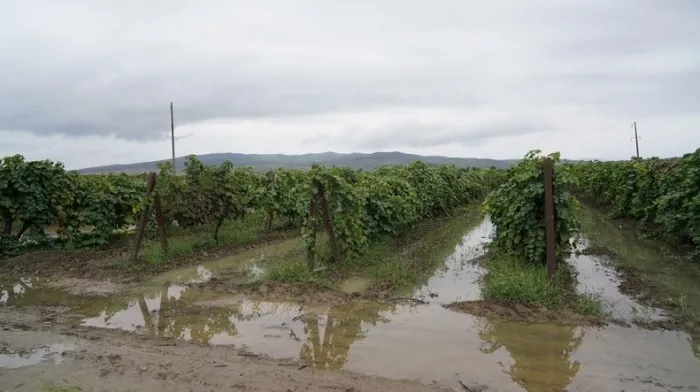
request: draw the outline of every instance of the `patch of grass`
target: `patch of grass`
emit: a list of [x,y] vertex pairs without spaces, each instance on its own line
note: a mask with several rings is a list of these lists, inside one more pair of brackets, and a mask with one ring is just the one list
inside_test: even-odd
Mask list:
[[343,260],[341,264],[331,262],[331,249],[325,233],[318,233],[316,246],[317,252],[316,265],[321,267],[315,272],[308,273],[305,260],[289,260],[270,265],[263,279],[273,280],[288,283],[311,283],[320,287],[331,287],[351,277],[365,278],[372,281],[371,287],[386,290],[394,290],[413,285],[433,274],[436,267],[440,265],[448,255],[452,253],[466,231],[471,229],[480,223],[483,218],[477,207],[478,203],[456,210],[452,216],[442,217],[421,222],[413,228],[397,237],[387,237],[373,241],[368,249],[361,255]]
[[610,312],[606,304],[606,302],[601,292],[586,292],[584,293],[578,293],[573,296],[570,301],[570,305],[576,310],[581,313],[597,317],[603,319],[610,317]]
[[263,277],[265,279],[277,281],[284,283],[309,283],[314,282],[315,278],[314,273],[308,269],[306,263],[302,260],[294,260],[292,261],[284,262],[272,265],[268,268]]
[[550,281],[547,277],[547,267],[530,265],[510,259],[498,257],[494,257],[485,262],[485,266],[488,272],[484,277],[482,292],[484,299],[489,299],[503,301],[516,301],[534,305],[542,305],[550,307],[559,306],[565,302],[566,292],[562,287],[561,280]]
[[397,237],[388,237],[374,241],[366,252],[360,256],[344,261],[342,265],[337,266],[329,264],[328,279],[334,281],[342,280],[352,276],[358,276],[374,280],[374,286],[389,290],[394,290],[402,288],[418,283],[434,273],[436,267],[443,263],[446,257],[451,254],[466,232],[479,224],[483,218],[475,203],[455,211],[452,216],[442,217],[422,222],[410,230]]
[[548,279],[546,266],[532,265],[503,257],[495,256],[488,259],[485,264],[488,273],[483,277],[482,294],[485,299],[509,302],[519,302],[531,305],[553,308],[567,306],[581,313],[603,318],[606,314],[605,302],[600,293],[575,293],[572,288],[572,280],[567,268],[561,268],[553,281]]
[[[218,242],[213,239],[214,225],[205,225],[189,230],[179,230],[176,235],[169,238],[169,248],[166,253],[161,249],[159,240],[150,240],[145,242],[140,254],[148,263],[155,264],[203,250],[225,245],[234,245],[251,243],[261,238],[266,232],[265,215],[261,212],[253,212],[242,219],[230,220],[225,221],[220,230]],[[281,226],[282,222],[277,222],[275,229]]]
[[77,387],[73,386],[63,387],[51,382],[52,383],[45,383],[41,388],[42,391],[49,392],[71,392],[84,391],[84,389]]

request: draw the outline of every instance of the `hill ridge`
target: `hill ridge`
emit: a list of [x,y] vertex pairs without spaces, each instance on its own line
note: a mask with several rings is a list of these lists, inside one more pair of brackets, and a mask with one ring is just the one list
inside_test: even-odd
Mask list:
[[[453,164],[459,167],[471,167],[482,168],[489,167],[506,168],[519,160],[513,159],[465,158],[438,156],[425,156],[405,153],[397,151],[387,152],[359,153],[338,153],[329,151],[320,153],[310,153],[293,155],[279,154],[212,153],[196,155],[205,165],[214,165],[229,160],[236,166],[250,166],[257,170],[266,170],[278,168],[308,168],[314,163],[330,166],[350,167],[356,169],[373,169],[382,165],[393,165],[406,164],[419,160],[431,164]],[[114,172],[141,173],[157,170],[158,163],[171,161],[168,159],[124,164],[118,164],[90,167],[77,170],[79,173],[88,174]],[[176,157],[176,165],[179,171],[183,169],[186,156]]]

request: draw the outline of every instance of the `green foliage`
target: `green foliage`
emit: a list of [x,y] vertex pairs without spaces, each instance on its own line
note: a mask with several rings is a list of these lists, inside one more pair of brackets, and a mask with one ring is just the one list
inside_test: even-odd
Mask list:
[[693,247],[700,249],[700,148],[693,153],[687,154],[681,158],[669,159],[650,158],[646,159],[635,159],[628,161],[604,162],[594,161],[574,164],[570,168],[578,179],[579,185],[577,192],[605,206],[609,206],[614,217],[633,219],[644,230]]
[[[505,182],[487,197],[485,206],[495,227],[495,238],[489,246],[494,251],[506,257],[533,264],[546,264],[546,251],[544,217],[544,199],[543,164],[545,157],[541,156],[539,151],[530,151],[519,163],[506,171]],[[556,240],[555,247],[557,258],[572,250],[571,238],[578,232],[578,224],[572,210],[576,207],[576,202],[569,190],[575,183],[566,166],[558,165],[559,153],[549,154],[554,164],[554,192]]]
[[[114,230],[123,228],[133,221],[133,207],[143,197],[144,183],[136,177],[124,175],[84,176],[66,172],[62,164],[49,161],[27,161],[20,155],[0,159],[0,215],[4,223],[3,232],[5,237],[12,236],[18,239],[29,230],[42,235],[49,226],[56,225],[58,237],[61,242],[73,247],[104,245]],[[12,222],[20,222],[20,227],[13,227]],[[11,248],[17,251],[17,245]]]
[[[308,199],[322,191],[329,207],[334,233],[343,258],[351,258],[363,256],[370,242],[385,236],[396,236],[422,220],[452,213],[455,209],[483,196],[487,190],[485,178],[481,171],[462,169],[449,165],[431,167],[422,162],[416,162],[403,166],[381,167],[374,171],[354,171],[349,169],[316,167],[309,172],[308,183],[318,183],[308,190]],[[303,227],[303,234],[307,250],[315,253],[314,232],[321,223],[321,214],[314,217],[307,215]]]
[[63,208],[69,200],[69,195],[66,191],[71,188],[72,184],[71,180],[60,163],[54,163],[48,160],[40,161],[27,161],[20,155],[0,159],[0,216],[4,223],[3,234],[8,236],[13,234],[12,222],[21,222],[21,226],[16,234],[17,239],[27,230],[33,226],[43,230],[54,222],[57,216],[64,212]]
[[161,196],[164,206],[164,214],[168,222],[176,221],[181,227],[191,227],[210,223],[214,224],[213,239],[217,241],[220,228],[226,219],[236,219],[244,216],[249,208],[258,200],[258,180],[256,174],[249,169],[234,169],[230,162],[225,162],[218,166],[206,166],[193,155],[187,158],[184,177],[175,176],[171,166],[168,162],[161,165],[156,188],[156,192]]
[[[343,258],[361,257],[370,242],[384,236],[395,236],[422,220],[451,213],[456,208],[481,197],[499,178],[499,171],[460,169],[450,165],[432,166],[417,162],[404,166],[382,167],[374,171],[358,171],[346,168],[315,167],[308,171],[296,170],[277,170],[262,174],[247,168],[235,168],[229,161],[217,166],[206,166],[193,155],[187,158],[184,174],[178,177],[169,163],[160,163],[155,192],[161,199],[166,222],[187,229],[203,227],[213,231],[214,243],[219,243],[219,231],[226,221],[239,220],[253,210],[267,216],[267,222],[271,227],[273,217],[300,227],[308,250],[315,252],[314,232],[321,228],[321,215],[309,216],[311,196],[323,192],[335,238]],[[57,228],[58,243],[68,247],[84,247],[105,245],[114,231],[124,229],[135,222],[146,206],[153,206],[153,198],[146,197],[146,175],[82,175],[66,172],[61,164],[48,161],[26,161],[20,155],[0,160],[0,219],[5,237],[14,236],[17,240],[28,230],[42,234],[52,224]],[[22,247],[21,242],[3,238],[5,254],[15,253]],[[180,250],[210,245],[209,241],[200,240]],[[155,233],[154,211],[152,207],[148,232]],[[172,255],[161,255],[158,260]]]
[[106,245],[113,231],[121,229],[135,222],[134,206],[138,205],[145,196],[145,179],[125,174],[87,175],[83,176],[76,173],[70,173],[71,187],[64,190],[68,195],[65,207],[56,220],[61,238],[76,247],[84,247]]

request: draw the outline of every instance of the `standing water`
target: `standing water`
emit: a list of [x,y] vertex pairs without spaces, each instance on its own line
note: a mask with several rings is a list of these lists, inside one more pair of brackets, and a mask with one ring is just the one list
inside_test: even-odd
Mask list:
[[[122,329],[157,336],[188,340],[215,345],[232,345],[272,357],[297,359],[317,368],[341,369],[399,379],[417,379],[426,383],[434,382],[463,391],[462,385],[483,384],[495,391],[638,391],[695,390],[700,383],[700,361],[690,336],[683,332],[651,331],[635,327],[608,326],[603,328],[514,323],[497,319],[481,318],[444,309],[441,305],[458,300],[471,300],[480,298],[479,279],[485,272],[473,260],[483,254],[483,244],[491,230],[490,222],[485,221],[465,235],[441,268],[423,285],[416,289],[414,295],[431,303],[414,306],[385,303],[354,303],[337,306],[302,307],[295,303],[262,301],[210,292],[198,288],[169,284],[179,273],[173,272],[157,281],[162,283],[138,296],[92,300],[88,305],[75,307],[75,311],[84,315],[81,324],[88,326]],[[586,266],[602,267],[598,259],[573,260],[583,278],[581,283],[587,287],[601,279],[586,272]],[[181,274],[183,282],[207,278],[195,269]],[[614,284],[605,283],[606,299],[622,298]],[[206,270],[216,273],[216,268],[209,266]],[[248,266],[254,257],[242,263]],[[360,282],[348,282],[349,287]]]

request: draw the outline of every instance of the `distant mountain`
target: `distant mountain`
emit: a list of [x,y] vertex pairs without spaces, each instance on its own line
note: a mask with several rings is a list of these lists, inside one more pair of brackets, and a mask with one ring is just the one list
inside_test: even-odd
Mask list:
[[[453,164],[459,167],[469,167],[484,168],[488,167],[507,168],[518,161],[513,159],[505,160],[470,158],[456,158],[437,156],[425,156],[409,154],[400,152],[352,153],[346,154],[331,152],[298,155],[222,153],[199,155],[198,158],[206,165],[216,165],[228,160],[232,162],[234,166],[249,166],[261,171],[278,168],[308,168],[314,163],[327,166],[350,167],[356,169],[373,169],[382,165],[394,165],[407,164],[419,160],[433,165],[442,164]],[[143,173],[157,170],[157,163],[170,160],[162,160],[138,163],[110,165],[81,169],[77,172],[88,174],[114,172]],[[175,162],[179,172],[184,168],[185,157],[178,157]]]

